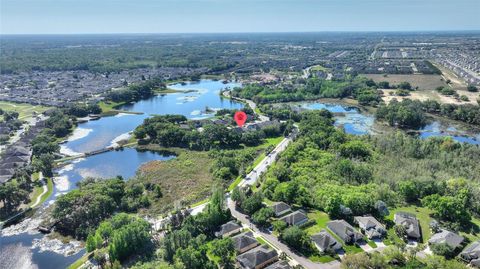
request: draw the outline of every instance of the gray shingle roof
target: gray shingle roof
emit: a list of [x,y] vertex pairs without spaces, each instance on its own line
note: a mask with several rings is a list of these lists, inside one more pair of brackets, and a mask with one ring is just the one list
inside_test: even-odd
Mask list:
[[236,259],[241,266],[246,269],[253,269],[257,266],[262,264],[268,261],[277,259],[279,257],[278,256],[275,250],[271,249],[270,249],[266,246],[262,245],[246,252],[240,255],[238,255]]
[[234,243],[235,249],[238,251],[240,251],[245,248],[254,245],[259,245],[258,241],[255,239],[252,232],[246,232],[248,233],[243,233],[232,237],[232,239]]
[[278,202],[271,206],[276,216],[278,216],[282,214],[284,212],[291,210],[291,207],[287,204],[283,202]]
[[457,234],[450,231],[444,230],[442,230],[442,231],[433,235],[428,242],[431,244],[440,244],[445,243],[454,249],[460,246],[464,239],[463,237]]
[[339,237],[346,243],[352,243],[361,240],[363,237],[363,235],[355,230],[351,225],[344,220],[335,220],[327,223],[327,227],[334,233]]
[[410,237],[418,239],[421,237],[421,232],[419,223],[415,215],[409,213],[403,212],[396,212],[394,216],[394,220],[395,224],[405,226],[408,237]]
[[383,225],[373,217],[371,216],[356,216],[358,217],[354,217],[354,220],[365,233],[369,239],[382,237],[386,232],[384,225]]
[[308,218],[306,214],[300,210],[295,211],[279,219],[285,222],[289,225],[300,225],[308,221]]
[[222,225],[219,231],[214,234],[217,236],[221,236],[228,233],[241,228],[241,226],[235,222],[233,220]]
[[264,268],[267,269],[291,269],[290,265],[285,261],[279,261],[275,263]]
[[311,237],[312,240],[317,247],[320,251],[324,252],[330,249],[337,250],[341,249],[342,247],[341,243],[340,243],[331,235],[325,230],[323,229],[318,233],[312,236]]

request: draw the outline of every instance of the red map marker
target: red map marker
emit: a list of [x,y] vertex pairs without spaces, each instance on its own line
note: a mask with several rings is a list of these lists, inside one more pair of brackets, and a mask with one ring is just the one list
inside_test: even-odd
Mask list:
[[241,111],[237,111],[234,115],[234,119],[239,127],[242,127],[246,121],[247,120],[247,116],[245,112]]

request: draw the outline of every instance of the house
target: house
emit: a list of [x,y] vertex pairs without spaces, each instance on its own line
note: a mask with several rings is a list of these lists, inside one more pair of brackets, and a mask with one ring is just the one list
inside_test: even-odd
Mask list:
[[474,242],[468,246],[460,253],[460,257],[467,262],[474,266],[480,267],[480,240]]
[[396,212],[394,216],[394,222],[396,225],[400,225],[404,227],[405,227],[407,236],[410,238],[416,239],[417,240],[421,238],[421,232],[419,222],[416,217],[412,214],[404,212]]
[[280,122],[276,120],[272,120],[274,121],[269,121],[255,122],[247,124],[246,124],[244,128],[245,128],[248,130],[261,130],[268,127],[280,126]]
[[428,240],[429,244],[441,244],[445,243],[446,244],[453,249],[455,249],[459,248],[464,241],[464,237],[450,231],[442,229],[441,232],[435,234]]
[[276,217],[279,217],[287,213],[290,213],[291,211],[291,207],[287,204],[283,202],[278,202],[274,204],[270,207],[272,208],[274,212]]
[[233,243],[234,241],[234,246],[238,254],[239,253],[243,253],[258,246],[259,242],[255,239],[252,232],[246,232],[248,233],[243,233],[232,237]]
[[360,228],[366,236],[370,239],[378,238],[382,238],[386,233],[386,230],[384,226],[372,216],[356,216],[355,218],[354,216],[354,221]]
[[351,243],[352,244],[363,239],[363,235],[355,230],[351,225],[344,220],[335,220],[327,223],[327,227],[341,239],[347,244]]
[[262,246],[257,247],[246,252],[236,257],[237,262],[240,268],[247,269],[262,269],[278,260],[278,255],[276,251],[272,249],[270,249],[266,246],[262,245]]
[[308,217],[307,216],[303,211],[299,210],[296,211],[291,213],[281,218],[280,219],[280,220],[285,222],[286,224],[290,226],[293,225],[299,226],[307,222],[308,221]]
[[324,229],[318,233],[312,236],[311,235],[311,239],[318,250],[322,253],[326,252],[330,250],[333,251],[337,251],[341,249],[342,247],[341,243],[340,243],[330,234]]
[[270,265],[265,268],[266,269],[291,269],[290,264],[289,266],[288,262],[284,261],[277,261],[279,262],[275,262],[275,263]]
[[222,225],[221,226],[220,230],[214,234],[218,237],[227,237],[240,232],[242,227],[242,226],[238,224],[234,221],[230,221]]

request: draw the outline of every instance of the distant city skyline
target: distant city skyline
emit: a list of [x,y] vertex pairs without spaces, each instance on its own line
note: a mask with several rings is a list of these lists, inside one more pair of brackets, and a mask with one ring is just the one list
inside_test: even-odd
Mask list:
[[477,13],[480,9],[480,0],[388,0],[213,0],[41,0],[0,0],[0,34],[91,34],[114,33],[228,33],[269,32],[312,32],[335,31],[438,31],[480,30],[480,20]]

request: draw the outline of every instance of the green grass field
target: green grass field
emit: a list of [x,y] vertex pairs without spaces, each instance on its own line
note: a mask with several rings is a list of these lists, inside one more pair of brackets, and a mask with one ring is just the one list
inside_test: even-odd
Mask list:
[[66,268],[68,269],[76,269],[81,267],[89,258],[89,257],[93,255],[93,252],[89,253],[87,253],[73,263],[71,265]]
[[0,109],[7,111],[14,111],[19,113],[19,119],[21,120],[25,120],[32,117],[35,114],[40,114],[48,110],[50,107],[39,105],[33,105],[25,103],[17,103],[2,101],[0,101]]
[[99,102],[98,104],[102,110],[102,115],[107,115],[114,114],[117,108],[117,107],[121,106],[125,104],[124,102],[119,102],[105,101],[101,101],[103,102]]
[[308,211],[307,215],[309,219],[312,219],[316,221],[316,224],[307,228],[306,229],[305,231],[310,235],[316,234],[317,233],[324,229],[326,229],[327,223],[330,221],[330,217],[325,213],[317,210],[313,210],[309,212]]
[[[51,178],[47,178],[47,192],[42,196],[38,205],[37,206],[42,204],[42,203],[46,201],[46,200],[53,192],[53,181]],[[28,204],[29,207],[33,205],[36,201],[39,196],[43,193],[43,187],[40,185],[39,185],[35,187],[32,193],[29,205]]]

